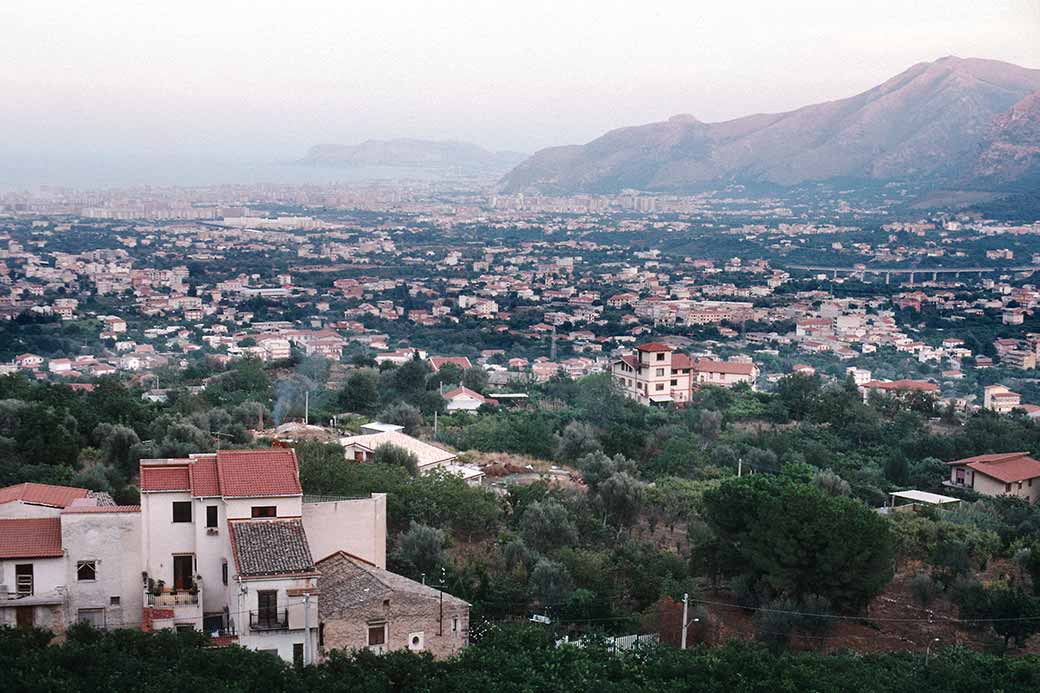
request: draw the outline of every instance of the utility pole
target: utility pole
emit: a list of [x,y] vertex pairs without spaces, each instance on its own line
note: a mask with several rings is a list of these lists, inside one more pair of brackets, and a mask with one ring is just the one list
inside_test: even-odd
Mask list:
[[437,439],[438,431],[438,414],[436,410],[434,412],[434,439],[436,440]]
[[305,390],[305,419],[304,423],[309,425],[309,390]]
[[309,622],[309,602],[310,596],[309,592],[305,592],[303,596],[304,613],[305,637],[303,660],[304,667],[305,666],[310,663],[311,645],[311,636]]
[[742,475],[742,458],[738,458],[738,477],[739,479]]
[[682,630],[681,633],[681,649],[685,651],[687,642],[687,635],[688,603],[688,593],[684,593],[683,598]]

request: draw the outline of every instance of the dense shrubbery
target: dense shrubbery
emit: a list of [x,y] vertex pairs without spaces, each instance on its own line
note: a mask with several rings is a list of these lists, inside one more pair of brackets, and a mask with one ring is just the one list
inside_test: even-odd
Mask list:
[[998,690],[1009,693],[1040,690],[1040,660],[1036,657],[998,657],[955,648],[935,652],[926,665],[920,653],[854,654],[775,653],[761,646],[732,643],[720,648],[682,651],[664,646],[611,655],[602,643],[591,642],[584,647],[555,647],[548,633],[529,627],[490,628],[481,640],[445,662],[403,651],[380,656],[367,653],[332,653],[323,664],[297,670],[268,654],[236,648],[205,648],[205,636],[169,631],[151,634],[132,631],[101,633],[76,626],[62,645],[46,646],[49,635],[41,631],[0,630],[0,664],[6,689],[26,693],[58,691],[277,691],[281,692],[392,691],[703,691],[734,692],[814,691],[947,693]]

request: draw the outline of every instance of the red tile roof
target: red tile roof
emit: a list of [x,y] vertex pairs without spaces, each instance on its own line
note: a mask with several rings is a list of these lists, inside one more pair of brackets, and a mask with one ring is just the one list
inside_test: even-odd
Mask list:
[[464,370],[472,369],[472,365],[467,357],[446,357],[434,356],[429,359],[432,368],[434,372],[439,371],[439,369],[448,364],[454,364]]
[[215,497],[221,495],[220,483],[217,468],[217,455],[207,455],[194,458],[194,462],[189,469],[192,495],[196,497]]
[[671,364],[673,371],[679,369],[688,369],[692,368],[692,362],[690,358],[687,354],[680,353],[676,353],[672,355]]
[[297,461],[294,450],[287,448],[273,448],[265,450],[230,450],[217,452],[216,461],[221,494],[225,497],[244,497],[302,495]]
[[87,497],[89,490],[82,488],[51,485],[31,482],[0,488],[0,504],[16,501],[32,504],[63,508],[71,504],[74,500]]
[[664,343],[656,342],[651,342],[636,346],[637,350],[647,352],[660,352],[673,351],[673,348]]
[[1040,477],[1040,462],[1030,457],[1028,452],[1015,452],[1013,453],[996,453],[976,456],[948,462],[949,465],[964,465],[977,472],[1005,483],[1015,482]]
[[59,517],[49,518],[13,519],[0,519],[0,559],[58,557],[63,555],[61,543],[61,527]]
[[888,382],[872,380],[866,383],[863,387],[869,389],[876,389],[894,391],[910,391],[937,392],[939,388],[936,384],[925,381],[902,379]]
[[188,465],[141,465],[141,480],[140,491],[189,491],[191,487]]
[[753,372],[755,367],[753,363],[749,363],[728,361],[718,361],[706,359],[698,359],[692,362],[692,370],[700,372],[709,372],[729,374],[745,375],[750,376]]

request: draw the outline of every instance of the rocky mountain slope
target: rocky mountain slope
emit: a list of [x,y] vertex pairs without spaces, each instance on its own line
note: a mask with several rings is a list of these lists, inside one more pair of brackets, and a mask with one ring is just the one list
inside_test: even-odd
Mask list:
[[[718,123],[704,123],[689,115],[675,116],[668,121],[614,130],[585,145],[548,148],[538,152],[502,178],[502,190],[558,193],[613,192],[626,188],[662,191],[696,190],[736,181],[785,185],[840,178],[879,180],[904,179],[950,179],[996,137],[998,119],[1009,116],[1011,108],[1040,88],[1040,71],[997,61],[948,57],[929,63],[920,63],[872,89],[849,98],[812,105],[784,113],[754,115]],[[995,173],[1002,156],[998,147],[989,166]]]

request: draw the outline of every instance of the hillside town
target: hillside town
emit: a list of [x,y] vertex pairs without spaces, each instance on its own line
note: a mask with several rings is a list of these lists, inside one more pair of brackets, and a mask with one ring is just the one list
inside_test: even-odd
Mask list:
[[[336,661],[339,652],[410,650],[447,661],[500,629],[532,623],[563,644],[605,634],[616,649],[646,642],[716,646],[732,639],[786,644],[817,637],[825,647],[929,649],[937,638],[984,650],[1002,637],[1028,653],[1040,648],[1032,629],[975,628],[1021,591],[1040,549],[1015,527],[1040,527],[1040,380],[1035,375],[1040,350],[1039,223],[1009,223],[974,212],[894,213],[883,195],[848,199],[802,193],[775,200],[726,194],[528,197],[418,183],[352,186],[236,186],[87,193],[55,189],[0,198],[0,623],[76,638],[80,628],[203,635],[208,646],[254,649],[300,667]],[[865,563],[822,584],[795,571],[768,578],[742,545],[754,530],[802,533],[830,567]],[[745,503],[740,489],[765,494],[744,511],[764,514],[752,528],[727,525],[729,504]],[[835,623],[765,621],[768,614],[822,612]]]

